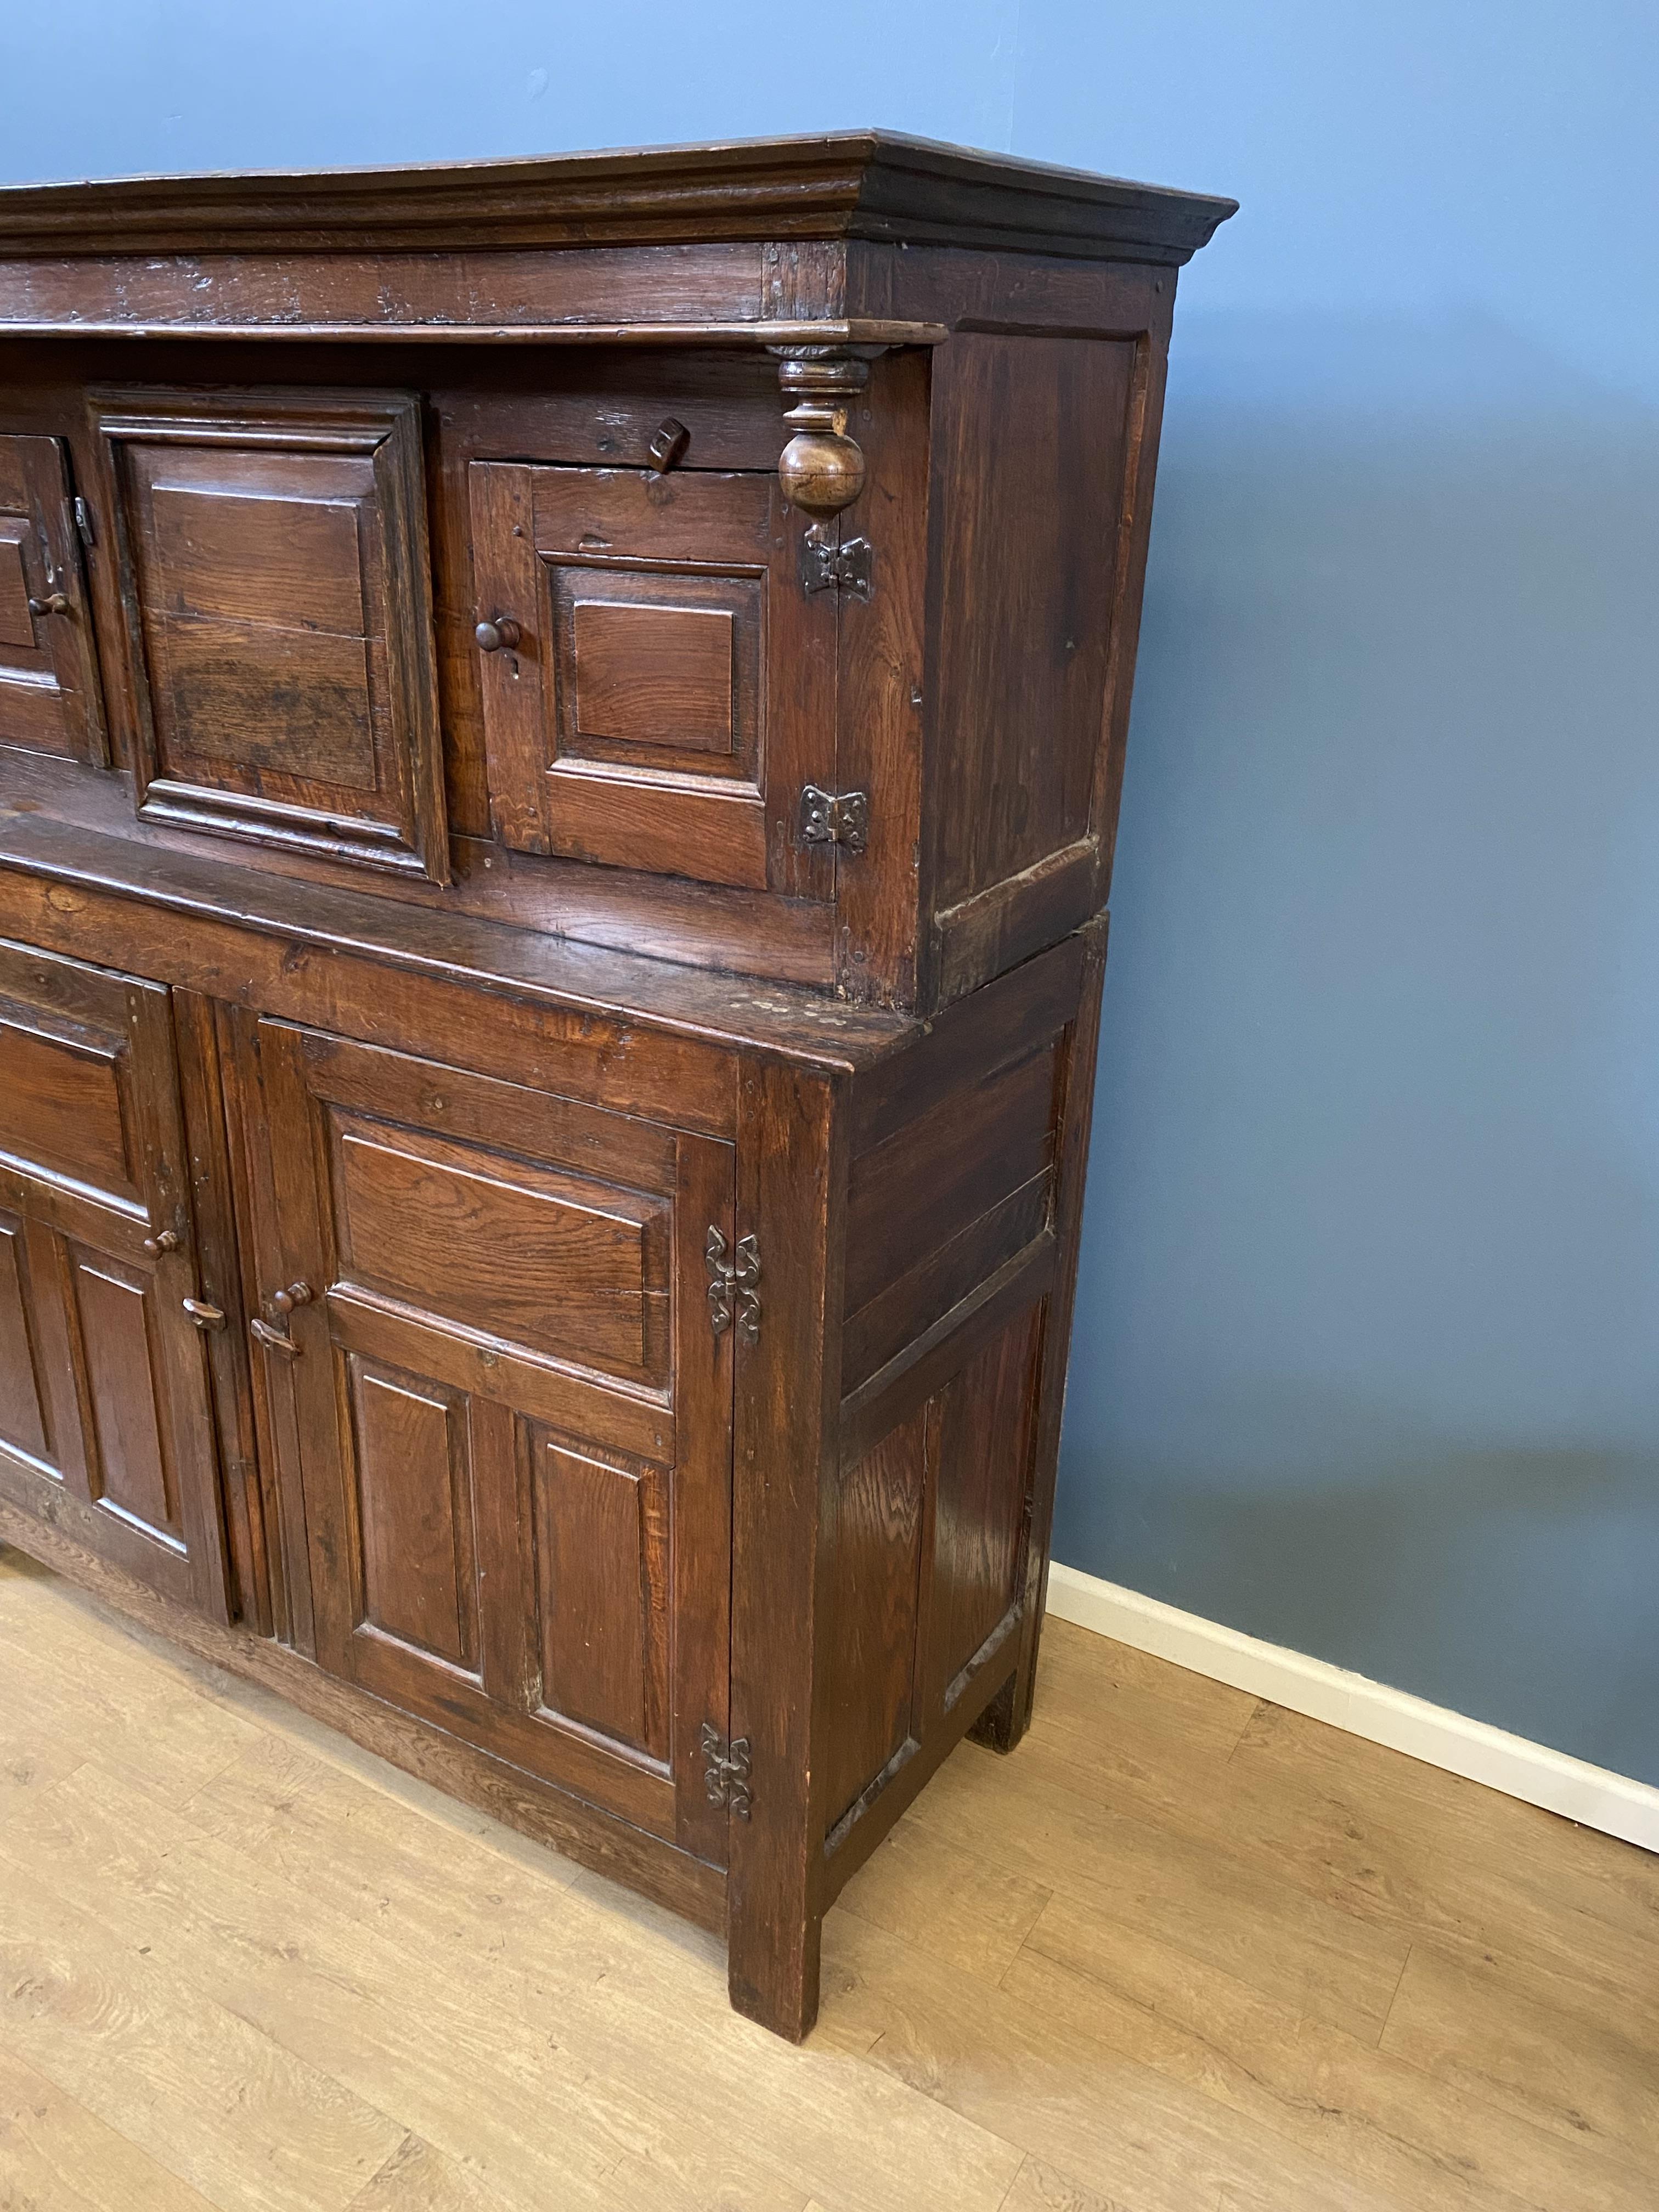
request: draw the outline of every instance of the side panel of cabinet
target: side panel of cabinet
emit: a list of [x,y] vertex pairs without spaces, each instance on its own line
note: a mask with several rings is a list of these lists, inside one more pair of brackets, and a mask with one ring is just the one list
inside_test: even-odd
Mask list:
[[716,1863],[724,1861],[725,1819],[703,1790],[699,1737],[704,1721],[726,1729],[730,1488],[731,1339],[710,1328],[703,1251],[711,1227],[732,1237],[732,1157],[730,1146],[445,1066],[265,1021],[257,1030],[258,1079],[269,1142],[260,1148],[259,1340],[287,1528],[303,1525],[305,1559],[289,1566],[307,1576],[311,1637],[319,1664]]
[[166,1594],[223,1618],[228,1611],[223,1540],[207,1360],[198,1319],[215,1310],[202,1296],[169,995],[163,988],[16,945],[0,944],[0,1492],[27,1511],[62,1522],[80,1539]]

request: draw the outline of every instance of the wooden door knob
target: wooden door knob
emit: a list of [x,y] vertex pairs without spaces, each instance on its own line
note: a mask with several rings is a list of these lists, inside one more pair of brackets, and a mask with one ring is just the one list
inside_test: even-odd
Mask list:
[[49,615],[67,613],[70,610],[70,602],[63,592],[54,591],[41,598],[30,597],[27,601],[28,610],[32,616],[39,617]]
[[272,1294],[270,1303],[273,1310],[281,1316],[287,1316],[297,1307],[308,1304],[313,1294],[309,1285],[301,1280]]
[[514,650],[519,647],[521,635],[520,625],[511,617],[498,616],[492,620],[480,621],[475,628],[475,639],[480,650],[485,653],[493,653],[504,649]]
[[155,1258],[178,1249],[180,1240],[176,1231],[165,1230],[152,1237],[146,1237],[143,1241],[142,1248],[147,1255]]

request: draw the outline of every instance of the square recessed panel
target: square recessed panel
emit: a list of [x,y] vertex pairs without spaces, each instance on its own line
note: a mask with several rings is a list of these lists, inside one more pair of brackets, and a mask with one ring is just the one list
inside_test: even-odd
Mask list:
[[728,610],[616,603],[605,599],[601,585],[592,598],[577,598],[574,609],[574,726],[577,735],[710,752],[732,752],[734,714],[733,617]]

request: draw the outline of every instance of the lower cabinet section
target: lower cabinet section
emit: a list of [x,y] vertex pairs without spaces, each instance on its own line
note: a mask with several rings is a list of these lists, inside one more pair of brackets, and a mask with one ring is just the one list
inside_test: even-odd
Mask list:
[[263,967],[264,1011],[234,1003],[240,936],[173,969],[164,914],[128,947],[172,986],[72,956],[127,937],[78,890],[76,903],[34,909],[54,948],[0,942],[0,1528],[211,1657],[243,1668],[391,1757],[727,1934],[733,2003],[792,2038],[812,2024],[823,1911],[964,1733],[1008,1750],[1028,1718],[1042,1598],[1103,956],[1099,935],[1073,940],[924,1023],[871,1023],[849,1042],[837,1010],[766,1006],[733,984],[733,1032],[514,996],[468,974],[434,1001],[349,948]]
[[265,1115],[256,1269],[264,1309],[252,1326],[262,1349],[287,1528],[304,1528],[307,1557],[290,1560],[290,1587],[309,1583],[311,1620],[295,1631],[330,1670],[717,1863],[725,1855],[726,1817],[703,1785],[702,1728],[726,1731],[732,1335],[712,1328],[704,1258],[711,1231],[732,1238],[732,1147],[500,1081],[267,1022],[252,1042]]
[[0,944],[0,1492],[27,1511],[56,1521],[94,1550],[166,1595],[225,1618],[227,1599],[210,1382],[202,1325],[225,1316],[200,1294],[169,997],[162,987],[15,945]]

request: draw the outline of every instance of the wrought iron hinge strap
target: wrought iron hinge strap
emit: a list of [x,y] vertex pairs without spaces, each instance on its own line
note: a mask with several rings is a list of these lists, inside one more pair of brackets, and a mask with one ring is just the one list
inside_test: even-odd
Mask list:
[[799,809],[799,837],[804,845],[833,844],[852,853],[863,853],[867,844],[870,801],[868,793],[860,790],[834,794],[809,783],[802,791]]
[[727,1241],[718,1227],[709,1226],[705,1255],[710,1278],[708,1287],[711,1326],[718,1337],[735,1322],[739,1340],[751,1345],[759,1341],[762,1307],[757,1286],[761,1278],[761,1263],[757,1237],[751,1233],[738,1238],[733,1259],[726,1260]]
[[706,1794],[711,1803],[726,1805],[736,1817],[748,1821],[753,1800],[750,1784],[750,1741],[746,1737],[736,1738],[728,1746],[712,1722],[703,1723],[700,1746],[705,1763],[704,1780]]

